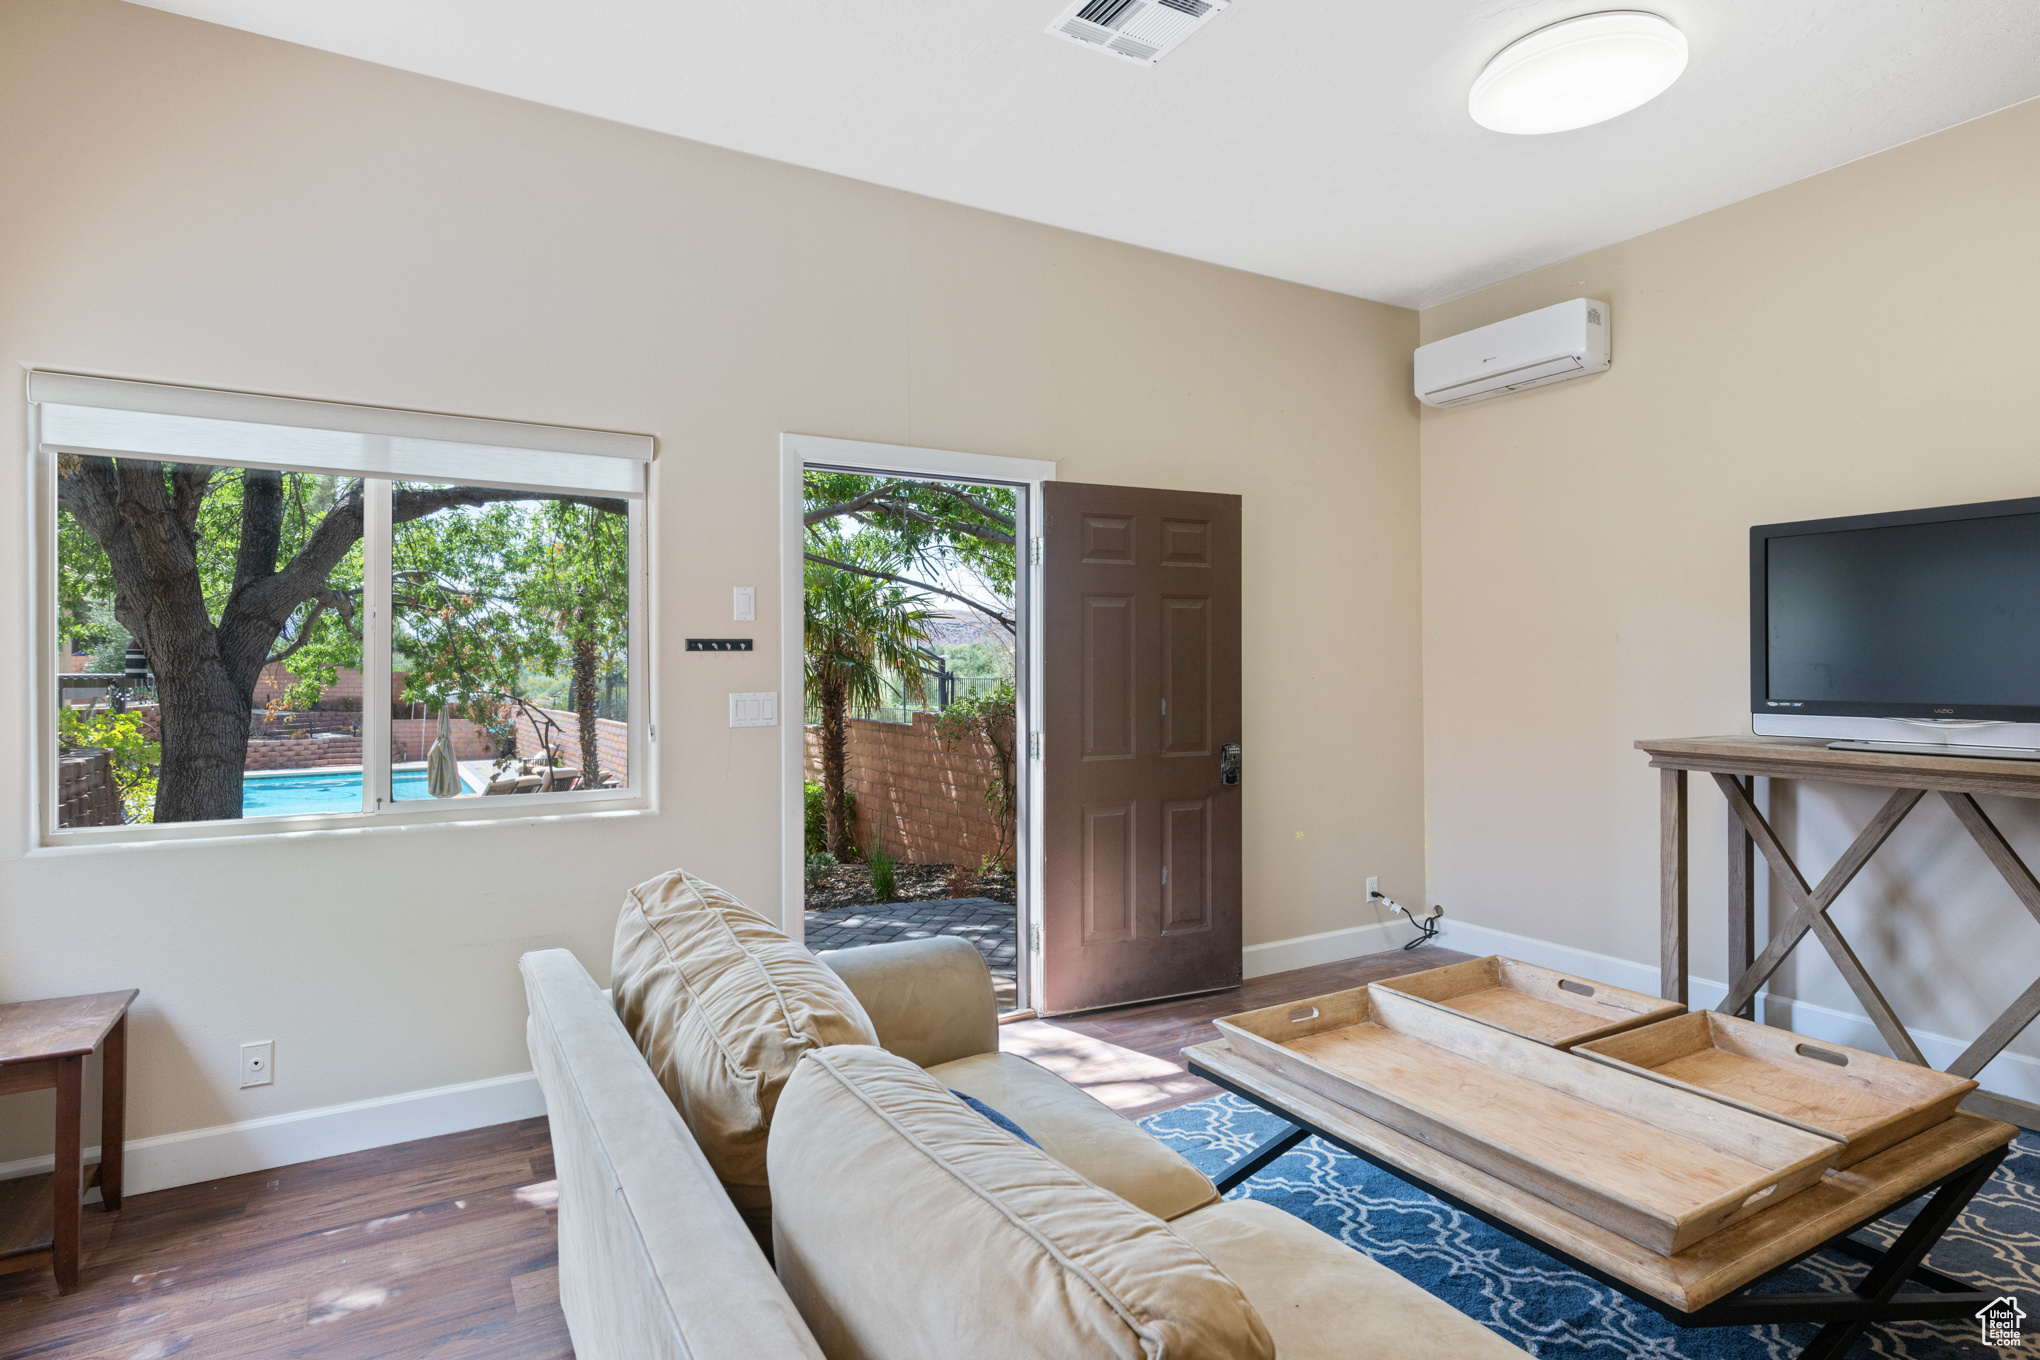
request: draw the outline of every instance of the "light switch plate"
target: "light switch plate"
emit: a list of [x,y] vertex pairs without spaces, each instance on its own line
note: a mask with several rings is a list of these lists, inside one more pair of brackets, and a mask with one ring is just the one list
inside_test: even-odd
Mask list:
[[778,725],[778,692],[757,692],[753,693],[733,693],[729,694],[731,727],[769,727]]
[[733,621],[755,621],[756,616],[755,607],[756,592],[755,587],[741,586],[733,588]]

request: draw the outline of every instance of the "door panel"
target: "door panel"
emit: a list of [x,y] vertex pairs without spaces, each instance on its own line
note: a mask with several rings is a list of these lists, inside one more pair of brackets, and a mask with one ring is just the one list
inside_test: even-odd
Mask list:
[[1169,757],[1210,755],[1212,612],[1209,599],[1170,598],[1162,600],[1162,753]]
[[1135,562],[1133,541],[1134,523],[1130,516],[1088,514],[1083,516],[1082,560],[1087,564],[1131,565]]
[[1136,602],[1131,595],[1096,595],[1082,599],[1082,702],[1083,756],[1085,760],[1132,759],[1135,754],[1135,694]]
[[1212,925],[1211,836],[1212,798],[1195,801],[1176,801],[1163,805],[1163,868],[1161,929],[1165,934],[1209,929]]
[[1220,785],[1219,747],[1240,741],[1240,500],[1234,496],[1050,482],[1043,487],[1043,684],[1036,725],[1042,732],[1042,985],[1036,1005],[1047,1014],[1236,986],[1241,976],[1241,788]]
[[1131,940],[1135,934],[1135,808],[1130,802],[1107,805],[1088,805],[1083,808],[1084,944]]
[[1211,526],[1208,520],[1162,519],[1161,524],[1161,541],[1159,561],[1162,565],[1180,567],[1207,567],[1211,565],[1210,553]]

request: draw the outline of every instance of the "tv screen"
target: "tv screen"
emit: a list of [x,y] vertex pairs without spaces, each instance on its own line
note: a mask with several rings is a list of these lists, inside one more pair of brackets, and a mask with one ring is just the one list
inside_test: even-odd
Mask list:
[[2040,499],[1758,527],[1752,530],[1753,711],[1845,716],[2032,721],[2040,717]]

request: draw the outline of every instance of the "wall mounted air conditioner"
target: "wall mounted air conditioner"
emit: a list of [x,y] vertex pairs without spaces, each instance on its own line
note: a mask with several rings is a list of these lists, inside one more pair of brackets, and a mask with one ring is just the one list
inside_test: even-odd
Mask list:
[[1607,303],[1583,298],[1561,303],[1421,346],[1415,352],[1415,393],[1423,403],[1433,406],[1453,406],[1607,370],[1610,366],[1610,311]]

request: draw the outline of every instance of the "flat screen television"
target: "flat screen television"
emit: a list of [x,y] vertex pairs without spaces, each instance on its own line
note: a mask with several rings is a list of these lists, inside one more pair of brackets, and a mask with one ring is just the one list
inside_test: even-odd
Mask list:
[[1756,734],[1829,738],[1841,746],[2019,757],[2040,753],[2040,497],[1980,504],[1759,526],[1751,529],[1752,727]]

